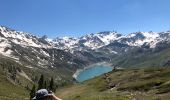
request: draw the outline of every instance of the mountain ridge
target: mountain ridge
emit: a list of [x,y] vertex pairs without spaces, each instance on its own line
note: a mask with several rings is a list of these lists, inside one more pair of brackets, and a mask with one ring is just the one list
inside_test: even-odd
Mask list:
[[[17,31],[14,30],[3,26],[4,27],[0,27],[0,53],[3,55],[13,58],[17,61],[20,59],[29,62],[30,64],[32,60],[37,61],[37,66],[41,65],[50,66],[54,67],[54,62],[57,62],[53,59],[55,58],[59,60],[56,61],[59,63],[64,62],[62,63],[66,63],[69,65],[70,63],[75,66],[76,62],[80,64],[80,62],[85,64],[86,65],[90,62],[95,62],[100,59],[111,59],[110,55],[115,56],[115,55],[119,55],[125,53],[134,48],[144,48],[142,47],[154,48],[162,43],[169,43],[170,41],[170,31],[155,33],[157,32],[135,32],[127,35],[123,35],[118,33],[115,31],[107,31],[95,33],[88,34],[79,38],[69,37],[65,37],[61,38],[57,37],[53,39],[49,39],[48,36],[45,35],[41,37],[38,37],[29,33]],[[63,54],[55,55],[59,53],[54,54],[54,52],[58,52],[62,53],[60,52],[61,50]],[[67,56],[71,58],[68,59]],[[62,55],[66,55],[65,57]],[[86,62],[87,64],[83,63]],[[100,55],[97,54],[100,53]]]
[[[95,33],[87,34],[78,38],[72,37],[57,37],[53,39],[49,39],[48,36],[45,35],[41,37],[37,37],[37,36],[31,34],[31,33],[16,31],[12,29],[4,27],[1,26],[0,29],[1,33],[0,36],[3,37],[10,38],[14,43],[19,44],[18,42],[22,42],[22,45],[28,46],[41,47],[57,48],[58,46],[58,49],[66,49],[81,50],[85,48],[92,49],[97,49],[102,47],[108,45],[113,42],[116,41],[133,46],[140,46],[144,44],[145,43],[149,43],[150,45],[152,41],[152,45],[151,47],[154,47],[155,45],[153,42],[155,43],[160,41],[161,38],[164,38],[165,40],[165,36],[162,35],[166,34],[169,35],[170,33],[170,32],[166,31],[167,32],[136,32],[125,35],[120,34],[115,31],[107,31]],[[22,40],[24,41],[21,41]]]

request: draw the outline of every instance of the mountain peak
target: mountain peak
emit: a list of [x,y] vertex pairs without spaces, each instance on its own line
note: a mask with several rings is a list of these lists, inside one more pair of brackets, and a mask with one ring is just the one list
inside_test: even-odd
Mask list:
[[155,46],[157,42],[164,40],[168,40],[170,39],[165,38],[170,36],[169,33],[170,33],[169,31],[160,33],[152,32],[153,31],[147,32],[135,32],[128,35],[127,36],[123,35],[120,34],[115,31],[106,31],[95,33],[88,34],[79,38],[69,37],[64,37],[60,38],[58,37],[54,39],[50,39],[45,35],[40,38],[25,32],[21,32],[13,30],[9,28],[2,26],[0,26],[0,36],[8,39],[14,43],[19,44],[23,46],[43,47],[47,47],[49,46],[61,49],[76,49],[76,50],[81,48],[86,49],[95,49],[108,45],[113,42],[116,41],[126,44],[130,46],[141,46],[146,43],[152,45],[153,47]]

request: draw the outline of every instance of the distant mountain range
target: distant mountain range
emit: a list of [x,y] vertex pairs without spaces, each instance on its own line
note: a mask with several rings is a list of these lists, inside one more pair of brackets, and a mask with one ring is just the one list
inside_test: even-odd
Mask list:
[[[29,33],[21,32],[2,26],[0,28],[0,54],[4,57],[8,57],[12,59],[16,62],[28,68],[33,69],[54,69],[61,73],[59,76],[61,77],[65,77],[68,75],[62,75],[62,73],[69,73],[69,75],[73,74],[78,68],[82,68],[90,64],[104,61],[109,62],[114,64],[112,65],[125,66],[135,66],[135,62],[140,64],[146,61],[142,60],[138,60],[144,57],[148,57],[147,62],[151,60],[150,56],[154,57],[158,52],[154,53],[157,51],[163,52],[163,50],[169,48],[170,38],[170,31],[162,32],[156,33],[158,32],[137,32],[126,35],[120,34],[114,31],[108,31],[88,34],[79,38],[67,37],[63,37],[61,38],[57,37],[53,39],[50,39],[46,36],[38,37]],[[168,62],[169,57],[161,58],[163,64]],[[148,65],[155,65],[153,63]],[[138,57],[135,59],[136,55]],[[160,53],[158,57],[159,59]]]
[[[96,50],[102,48],[108,47],[109,46],[113,46],[117,44],[121,44],[125,46],[132,47],[136,46],[137,47],[141,47],[144,45],[150,46],[148,47],[151,48],[155,48],[155,46],[161,42],[170,40],[170,31],[162,32],[158,33],[154,32],[138,32],[132,33],[128,35],[123,35],[113,31],[107,31],[103,32],[95,33],[88,34],[79,38],[68,37],[64,37],[60,38],[58,37],[53,39],[49,39],[45,34],[43,37],[38,37],[33,35],[29,33],[16,31],[12,29],[5,27],[1,26],[0,29],[0,40],[1,38],[0,47],[0,52],[5,55],[9,55],[8,56],[13,52],[11,49],[5,50],[5,48],[10,48],[13,42],[13,44],[15,44],[19,45],[23,47],[28,47],[47,48],[53,48],[62,50],[69,51],[72,53],[74,52],[72,51],[79,51]],[[44,54],[48,55],[45,51]],[[113,52],[117,52],[115,51],[110,51]]]
[[[76,45],[74,48],[73,44],[75,44],[76,40],[77,39],[69,38],[61,38],[63,39],[57,38],[52,40],[47,38],[47,36],[39,37],[33,35],[29,33],[23,32],[19,32],[9,28],[5,27],[0,27],[0,58],[5,59],[0,61],[0,65],[4,63],[6,64],[6,58],[15,62],[33,71],[37,70],[37,73],[41,73],[50,75],[54,75],[55,72],[57,77],[56,81],[57,80],[72,80],[72,75],[78,68],[82,68],[90,64],[108,60],[108,57],[105,57],[101,55],[94,55],[93,52],[88,51],[84,50],[80,50],[81,46],[76,48]],[[29,73],[31,72],[27,73],[25,74],[31,74]],[[26,72],[28,71],[23,71]]]

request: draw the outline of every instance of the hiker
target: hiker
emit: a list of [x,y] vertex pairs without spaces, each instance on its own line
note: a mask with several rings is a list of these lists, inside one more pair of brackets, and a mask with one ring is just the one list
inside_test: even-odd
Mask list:
[[31,100],[63,100],[54,95],[54,93],[50,92],[49,92],[45,89],[41,89],[37,91],[35,97]]

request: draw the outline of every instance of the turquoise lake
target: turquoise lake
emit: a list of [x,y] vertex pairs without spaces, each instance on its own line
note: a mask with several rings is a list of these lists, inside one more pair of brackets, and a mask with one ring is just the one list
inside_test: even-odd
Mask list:
[[97,64],[93,65],[89,66],[90,67],[82,71],[78,74],[77,78],[76,78],[78,82],[81,82],[92,78],[96,76],[98,76],[102,74],[107,72],[112,71],[113,68],[111,66],[104,64]]

